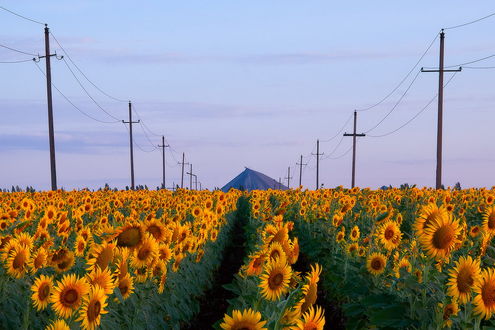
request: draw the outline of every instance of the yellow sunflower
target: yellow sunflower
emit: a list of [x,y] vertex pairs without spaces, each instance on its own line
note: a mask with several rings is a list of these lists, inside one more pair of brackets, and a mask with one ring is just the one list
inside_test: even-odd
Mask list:
[[312,305],[305,314],[302,315],[302,319],[297,320],[297,324],[290,329],[297,330],[324,330],[325,320],[323,309],[318,306],[317,305],[315,309]]
[[117,244],[110,242],[104,241],[100,244],[94,244],[91,248],[88,254],[88,258],[87,262],[88,266],[87,270],[91,271],[98,267],[101,269],[106,269],[111,262],[113,261],[114,257],[114,251]]
[[445,305],[441,303],[439,304],[440,310],[441,308],[443,323],[443,327],[451,327],[452,323],[451,316],[456,316],[460,310],[456,301],[452,301],[451,303]]
[[259,286],[262,289],[261,292],[264,298],[269,299],[267,300],[275,301],[279,299],[281,295],[287,292],[289,288],[289,284],[292,272],[290,267],[284,260],[280,259],[276,259],[269,262],[266,267],[263,274],[260,276],[261,282]]
[[488,207],[485,211],[482,216],[483,221],[482,226],[484,232],[490,233],[493,237],[495,234],[495,208],[493,205],[492,207]]
[[474,288],[473,291],[478,294],[473,298],[474,310],[474,314],[480,314],[481,317],[488,319],[495,313],[495,268],[489,268],[482,271],[481,279]]
[[108,313],[105,309],[107,305],[106,301],[107,297],[104,291],[101,287],[97,286],[92,288],[88,296],[85,297],[83,305],[79,313],[79,318],[76,320],[80,321],[83,329],[92,330],[96,328],[100,324],[101,320],[101,315]]
[[119,278],[118,281],[117,285],[121,294],[123,298],[123,299],[127,299],[134,291],[134,283],[133,279],[129,273],[128,273],[124,276]]
[[386,256],[380,253],[374,253],[367,257],[367,270],[372,274],[376,276],[384,272],[386,267],[387,261],[387,260]]
[[158,245],[155,239],[151,235],[147,234],[143,240],[141,245],[135,249],[131,261],[131,265],[137,268],[144,267],[151,263],[158,253]]
[[29,248],[22,244],[15,243],[10,251],[8,255],[7,261],[6,263],[7,273],[15,278],[22,278],[26,272],[28,268],[28,263],[30,259],[30,252]]
[[461,304],[467,303],[471,297],[471,291],[480,279],[481,273],[479,260],[473,260],[471,256],[466,257],[462,256],[455,262],[455,266],[449,273],[450,278],[447,285],[448,287],[447,294],[452,297],[458,299]]
[[69,327],[65,321],[61,319],[58,319],[54,321],[45,328],[45,330],[70,330],[70,328]]
[[402,238],[402,234],[398,224],[391,220],[387,220],[380,228],[378,234],[381,244],[389,251],[390,251],[398,247]]
[[353,241],[357,241],[359,239],[360,235],[360,231],[358,226],[356,224],[352,229],[350,235],[351,240]]
[[416,221],[414,225],[414,229],[416,230],[418,236],[421,236],[424,232],[425,229],[438,219],[447,217],[448,213],[446,209],[443,206],[439,207],[434,203],[430,203],[427,205],[422,207],[420,214]]
[[247,266],[246,271],[247,276],[254,275],[260,275],[263,269],[263,265],[264,265],[266,257],[263,253],[258,253],[260,254],[255,254],[250,256],[250,261]]
[[81,304],[83,296],[88,293],[90,286],[84,278],[78,278],[74,273],[63,277],[61,281],[58,281],[56,286],[51,294],[50,301],[53,305],[53,308],[58,316],[66,318],[70,317],[71,315]]
[[460,243],[459,237],[462,229],[458,221],[451,216],[438,218],[425,229],[424,234],[420,237],[420,241],[424,249],[430,257],[437,259],[448,258],[457,243]]
[[52,277],[46,276],[41,274],[40,277],[36,279],[34,283],[31,288],[31,290],[33,293],[31,297],[33,302],[34,307],[39,311],[45,309],[48,305],[50,298],[50,294],[52,290],[53,286],[53,281]]
[[98,267],[97,267],[87,275],[87,279],[89,283],[92,286],[99,286],[104,290],[105,294],[111,294],[115,288],[115,284],[113,279],[112,278],[112,274],[108,268],[104,270],[102,270]]
[[266,255],[268,256],[268,259],[272,260],[281,259],[285,261],[287,260],[286,254],[282,246],[279,242],[272,242],[269,246],[266,251]]
[[220,325],[221,328],[225,330],[267,330],[264,326],[266,323],[266,321],[261,321],[261,313],[250,308],[242,311],[238,310],[233,310],[232,316],[225,314],[223,321]]

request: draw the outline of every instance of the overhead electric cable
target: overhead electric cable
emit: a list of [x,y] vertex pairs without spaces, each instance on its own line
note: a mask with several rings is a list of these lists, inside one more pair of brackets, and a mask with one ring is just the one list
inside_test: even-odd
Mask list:
[[8,64],[19,63],[30,62],[33,60],[31,59],[27,59],[25,60],[8,61],[0,61],[1,64]]
[[1,9],[10,13],[14,15],[24,19],[38,24],[44,25],[46,24],[41,22],[27,17],[19,14],[8,9],[2,6],[0,6],[0,10]]
[[493,13],[486,16],[480,18],[473,21],[472,21],[458,25],[445,28],[443,29],[446,30],[453,29],[465,26],[476,23],[483,20],[493,16],[495,16],[495,13]]
[[435,38],[433,39],[419,59],[411,69],[406,75],[393,90],[377,103],[371,106],[364,108],[360,109],[356,109],[356,111],[360,112],[369,110],[379,105],[389,98],[393,93],[399,89],[399,88],[407,79],[416,68],[422,60],[426,55],[437,39],[439,35],[440,34],[436,34]]
[[10,47],[0,44],[0,47],[13,51],[19,53],[26,55],[33,56],[39,56],[36,54],[30,53],[23,51]]

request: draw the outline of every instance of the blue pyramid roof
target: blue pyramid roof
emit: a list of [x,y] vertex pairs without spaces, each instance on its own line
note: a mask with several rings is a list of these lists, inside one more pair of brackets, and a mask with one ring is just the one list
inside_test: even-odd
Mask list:
[[276,189],[287,190],[288,188],[274,179],[260,172],[255,171],[246,167],[244,171],[242,172],[223,187],[222,186],[222,191],[226,192],[232,188],[241,190],[245,190],[249,191],[254,190],[259,190]]

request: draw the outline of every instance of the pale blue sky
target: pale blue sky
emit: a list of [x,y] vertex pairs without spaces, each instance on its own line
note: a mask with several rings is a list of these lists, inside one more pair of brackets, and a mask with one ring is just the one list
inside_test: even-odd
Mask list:
[[[89,78],[108,93],[122,99],[131,99],[144,122],[153,132],[165,135],[179,157],[182,150],[205,187],[223,186],[247,166],[277,179],[285,176],[289,164],[297,181],[296,160],[314,150],[315,140],[334,136],[355,108],[363,108],[378,101],[391,91],[412,67],[441,28],[463,23],[495,12],[493,1],[399,1],[357,1],[353,2],[307,1],[156,1],[150,2],[114,1],[1,1],[0,5],[24,15],[47,23],[55,36]],[[45,81],[34,63],[0,64],[0,161],[0,187],[32,185],[40,189],[50,188]],[[455,77],[445,92],[444,143],[444,183],[449,186],[459,181],[465,186],[491,186],[495,184],[494,130],[495,70],[466,70]],[[74,109],[54,90],[54,106],[58,179],[59,185],[68,188],[102,186],[105,182],[123,188],[129,181],[128,133],[121,123],[103,124],[85,117]],[[358,142],[357,185],[364,186],[398,185],[405,182],[431,186],[435,182],[436,100],[424,113],[399,132],[382,138],[365,137]],[[446,65],[461,63],[495,54],[494,30],[495,16],[478,23],[446,32]],[[370,134],[380,135],[398,127],[415,115],[437,92],[437,74],[421,73],[398,108]],[[43,53],[43,27],[0,10],[0,44],[32,53]],[[53,83],[80,108],[100,120],[113,120],[94,105],[79,87],[62,61],[52,61]],[[436,66],[438,62],[438,39],[409,79],[383,104],[359,115],[358,130],[365,131],[373,126],[391,109],[421,66]],[[155,187],[161,183],[161,155],[159,151],[145,152],[135,147],[136,183]],[[337,160],[321,160],[321,181],[328,187],[350,184],[351,153]],[[112,115],[127,120],[127,105],[105,97],[80,77],[91,95]],[[308,188],[315,188],[315,158],[308,155],[302,181]],[[168,149],[167,184],[180,182],[180,170]],[[151,146],[139,126],[135,125],[135,141],[147,151]],[[30,57],[0,48],[0,62]],[[329,156],[341,137],[321,144],[322,152]],[[352,139],[346,137],[331,157],[339,156],[349,148]],[[494,57],[472,66],[495,66]],[[148,134],[154,144],[160,143],[160,137]],[[52,50],[63,53],[52,39]],[[353,129],[350,121],[345,130]]]

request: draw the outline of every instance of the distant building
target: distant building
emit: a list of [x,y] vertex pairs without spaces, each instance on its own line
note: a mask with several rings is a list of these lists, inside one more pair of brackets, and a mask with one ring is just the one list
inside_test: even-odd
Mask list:
[[221,190],[225,192],[229,191],[232,188],[240,190],[244,190],[248,191],[255,190],[262,190],[275,189],[286,190],[288,189],[285,185],[281,184],[276,180],[262,173],[253,170],[246,167],[244,171],[242,172],[223,187]]

